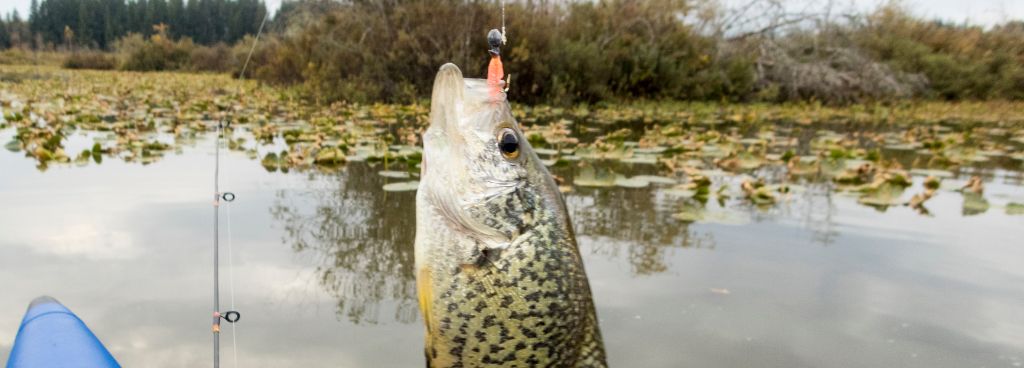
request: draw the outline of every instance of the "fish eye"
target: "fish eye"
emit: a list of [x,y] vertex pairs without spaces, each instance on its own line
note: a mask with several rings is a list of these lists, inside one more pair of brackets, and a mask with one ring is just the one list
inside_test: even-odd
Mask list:
[[504,157],[508,159],[516,159],[519,155],[519,138],[512,129],[504,128],[499,132],[498,139],[498,147]]

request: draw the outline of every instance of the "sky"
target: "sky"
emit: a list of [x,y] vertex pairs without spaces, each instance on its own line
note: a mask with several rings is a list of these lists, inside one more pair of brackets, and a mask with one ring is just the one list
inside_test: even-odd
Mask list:
[[[937,18],[959,23],[967,21],[973,24],[978,24],[988,26],[1001,23],[1009,20],[1024,20],[1024,0],[904,0],[903,2],[918,15],[928,18]],[[836,0],[837,7],[844,8],[852,7],[859,10],[869,10],[888,0]],[[29,5],[31,0],[0,0],[0,12],[6,14],[16,8],[24,18],[28,13]],[[798,10],[808,6],[813,7],[825,3],[825,0],[784,0],[790,8]],[[265,0],[272,13],[279,7],[282,0]],[[740,0],[723,0],[727,4],[738,4],[747,2]]]
[[[906,5],[915,15],[928,19],[938,19],[960,23],[965,22],[987,26],[1003,23],[1010,20],[1024,20],[1024,0],[897,0],[896,2]],[[841,12],[846,9],[852,9],[862,12],[867,12],[892,0],[833,0],[833,6],[834,12]],[[821,10],[829,2],[825,0],[782,0],[791,11],[799,11],[805,9]],[[745,0],[723,0],[727,5],[742,4]]]

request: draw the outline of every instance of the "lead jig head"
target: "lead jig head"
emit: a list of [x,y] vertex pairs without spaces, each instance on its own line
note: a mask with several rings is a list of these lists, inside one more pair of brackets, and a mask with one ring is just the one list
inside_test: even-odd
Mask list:
[[489,46],[489,51],[492,55],[496,56],[500,55],[500,46],[502,42],[502,35],[500,31],[496,29],[491,29],[488,33],[487,37]]

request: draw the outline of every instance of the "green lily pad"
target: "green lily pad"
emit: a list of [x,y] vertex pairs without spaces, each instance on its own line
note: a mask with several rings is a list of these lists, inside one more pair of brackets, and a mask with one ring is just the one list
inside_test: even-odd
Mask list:
[[406,181],[402,182],[390,183],[383,186],[383,190],[389,192],[417,191],[419,185],[419,181]]
[[964,190],[963,195],[964,202],[962,208],[962,215],[968,216],[981,214],[987,211],[990,207],[989,203],[981,194],[965,191]]
[[1024,215],[1024,203],[1009,202],[1005,207],[1005,211],[1007,215]]
[[[260,164],[266,169],[271,172],[276,171],[279,167],[281,163],[279,158],[276,153],[271,152],[265,155]],[[95,149],[93,152],[96,153]]]
[[17,153],[21,151],[21,142],[16,140],[12,140],[6,144],[4,146],[8,151]]

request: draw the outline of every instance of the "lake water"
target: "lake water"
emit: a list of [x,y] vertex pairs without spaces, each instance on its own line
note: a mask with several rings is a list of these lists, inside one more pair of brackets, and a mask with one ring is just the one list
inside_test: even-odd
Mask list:
[[[565,195],[593,290],[610,362],[615,367],[1020,367],[1024,359],[1024,217],[1008,214],[1007,203],[1024,201],[1024,175],[1016,164],[964,167],[954,173],[927,204],[928,217],[901,205],[882,210],[859,204],[855,196],[835,191],[830,181],[808,181],[771,207],[756,207],[735,199],[723,203],[738,221],[684,222],[673,218],[682,201],[667,194],[665,188],[579,187]],[[53,295],[81,316],[125,367],[196,367],[211,364],[211,345],[213,141],[208,137],[147,166],[112,159],[90,166],[56,165],[41,173],[24,154],[0,150],[0,278],[5,285],[0,301],[0,359],[5,361],[27,303],[39,295]],[[421,367],[423,330],[416,306],[413,278],[414,192],[384,192],[380,187],[395,180],[377,174],[383,165],[353,162],[336,172],[270,172],[240,152],[223,150],[221,188],[236,194],[238,199],[221,207],[222,305],[242,311],[241,323],[224,327],[222,365],[248,367]],[[984,178],[988,210],[965,208],[965,196],[950,189],[964,184],[972,174]],[[554,168],[554,173],[571,179],[572,166]],[[14,131],[0,130],[0,143],[10,141]],[[923,177],[915,174],[910,192],[919,190]]]

